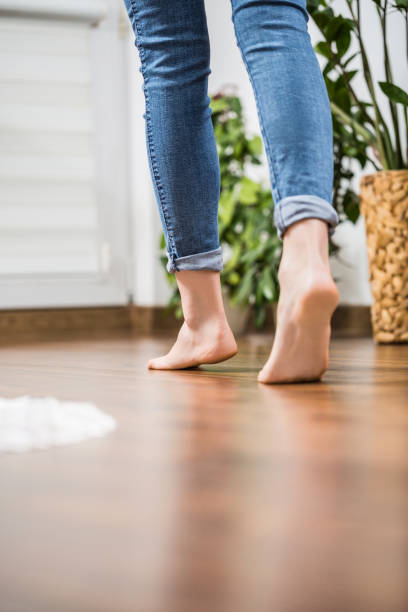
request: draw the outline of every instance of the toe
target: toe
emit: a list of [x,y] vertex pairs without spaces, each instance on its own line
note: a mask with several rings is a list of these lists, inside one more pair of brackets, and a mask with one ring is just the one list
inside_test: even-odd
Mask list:
[[177,369],[177,367],[172,360],[169,359],[167,355],[165,356],[164,356],[152,359],[148,362],[148,367],[149,369],[160,370],[164,370]]
[[257,381],[262,383],[267,382],[266,377],[266,372],[265,374],[264,370],[260,370],[260,371],[257,376]]
[[150,359],[148,363],[148,369],[160,369],[160,358],[153,358],[155,359]]

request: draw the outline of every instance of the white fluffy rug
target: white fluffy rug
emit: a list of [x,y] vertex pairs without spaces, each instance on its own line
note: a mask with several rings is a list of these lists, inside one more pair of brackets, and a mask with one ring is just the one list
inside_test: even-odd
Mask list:
[[104,413],[93,404],[67,401],[61,401],[52,397],[35,398],[28,396],[23,396],[11,399],[0,398],[0,452],[21,452],[33,449],[42,449],[53,446],[75,443],[91,438],[103,436],[116,427],[116,421],[109,415]]

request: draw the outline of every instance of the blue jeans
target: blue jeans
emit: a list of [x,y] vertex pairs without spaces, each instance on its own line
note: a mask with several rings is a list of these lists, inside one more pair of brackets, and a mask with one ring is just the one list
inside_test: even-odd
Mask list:
[[[167,248],[167,271],[210,269],[222,270],[223,262],[218,230],[218,205],[220,193],[220,169],[209,104],[208,79],[210,72],[210,49],[204,0],[124,0],[135,36],[135,43],[140,56],[145,106],[146,143],[150,169]],[[280,238],[291,224],[306,218],[318,218],[327,222],[330,236],[339,220],[332,203],[333,161],[333,141],[331,111],[325,83],[307,29],[308,16],[305,0],[231,0],[236,39],[253,88],[268,163],[274,207],[274,219]]]

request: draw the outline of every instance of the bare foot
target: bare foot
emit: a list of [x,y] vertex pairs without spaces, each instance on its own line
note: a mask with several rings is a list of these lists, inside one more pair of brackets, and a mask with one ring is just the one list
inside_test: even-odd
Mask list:
[[338,291],[330,272],[327,249],[327,226],[325,222],[315,219],[309,219],[290,226],[284,236],[284,245],[279,277],[281,290],[277,313],[277,329],[271,354],[258,376],[258,382],[270,383],[297,382],[319,380],[328,367],[330,331],[330,319],[338,303]]
[[221,362],[231,357],[237,353],[237,345],[233,335],[227,323],[215,324],[208,323],[199,329],[191,329],[185,321],[180,330],[176,341],[169,353],[164,356],[152,359],[148,363],[148,369],[182,369],[204,364],[209,364]]
[[185,320],[180,330],[176,341],[169,353],[164,356],[152,359],[148,363],[148,369],[182,369],[204,364],[216,363],[226,360],[237,353],[237,345],[225,315],[221,289],[219,272],[204,269],[202,270],[185,270],[176,272],[176,278],[181,297],[183,312]]

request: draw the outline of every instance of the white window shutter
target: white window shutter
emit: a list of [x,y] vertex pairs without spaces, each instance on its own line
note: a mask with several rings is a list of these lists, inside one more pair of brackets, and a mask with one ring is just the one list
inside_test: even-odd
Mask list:
[[75,4],[66,3],[69,15],[31,15],[2,13],[0,0],[0,308],[70,305],[122,304],[128,301],[127,268],[129,259],[127,190],[126,185],[126,126],[122,123],[126,117],[122,62],[123,58],[117,11],[111,7],[106,19],[95,28],[88,23],[95,11],[90,0],[82,6],[82,13],[74,14]]

